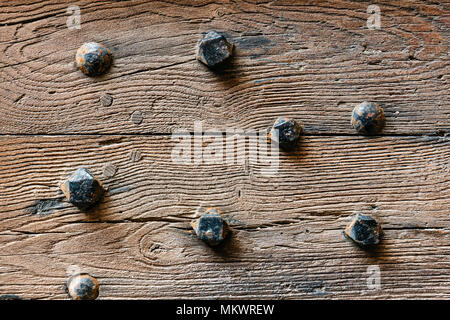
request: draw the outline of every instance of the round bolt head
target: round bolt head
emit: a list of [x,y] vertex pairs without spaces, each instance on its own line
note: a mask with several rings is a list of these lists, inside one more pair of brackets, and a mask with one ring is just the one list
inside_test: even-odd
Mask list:
[[67,281],[67,292],[69,296],[73,300],[94,300],[98,297],[99,293],[99,284],[97,279],[86,273],[80,273],[82,274],[77,274],[70,277]]
[[191,225],[197,235],[198,238],[206,242],[212,246],[216,246],[223,242],[227,236],[229,232],[229,226],[227,222],[222,218],[222,213],[217,209],[213,208],[209,208],[199,218],[191,222]]
[[301,135],[303,132],[302,126],[293,119],[285,117],[279,117],[272,126],[269,130],[268,137],[269,142],[273,141],[279,145],[282,148],[286,150],[291,150],[296,147]]
[[110,69],[112,62],[112,55],[110,50],[103,45],[99,43],[94,42],[90,42],[84,44],[77,50],[75,58],[76,63],[76,67],[80,70],[85,74],[91,77],[99,76],[105,73]]
[[105,191],[100,181],[95,178],[87,169],[83,168],[79,168],[66,180],[60,186],[68,201],[82,210],[86,210],[91,208],[99,202],[103,196]]
[[383,109],[375,103],[365,101],[354,108],[352,115],[351,123],[358,133],[366,135],[373,135],[381,132],[385,125],[385,117]]
[[381,240],[382,230],[380,225],[375,219],[370,216],[358,213],[352,220],[350,224],[346,227],[345,231],[345,235],[356,243],[361,246],[370,246],[378,244]]
[[197,46],[197,59],[209,67],[212,68],[216,67],[220,65],[232,56],[234,45],[227,40],[224,36],[220,34],[215,31],[209,31],[199,42]]

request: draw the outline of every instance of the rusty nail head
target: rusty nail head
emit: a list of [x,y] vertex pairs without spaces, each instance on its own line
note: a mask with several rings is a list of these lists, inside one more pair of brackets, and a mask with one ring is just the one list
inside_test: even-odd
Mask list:
[[212,68],[219,66],[232,56],[234,45],[227,40],[224,35],[220,34],[215,31],[208,31],[199,42],[197,46],[197,59],[209,67]]
[[345,230],[345,235],[352,240],[357,244],[364,247],[375,245],[381,242],[381,238],[382,232],[381,225],[372,217],[368,215],[363,215],[359,213],[354,216],[352,220]]
[[219,209],[212,208],[208,208],[199,218],[191,222],[191,225],[197,235],[198,238],[206,242],[212,246],[216,246],[223,242],[227,236],[229,232],[229,226],[227,222],[223,219],[222,214]]
[[66,286],[67,292],[69,296],[72,300],[94,300],[98,297],[99,293],[99,284],[97,279],[86,273],[76,274],[71,276],[67,281]]
[[111,51],[102,44],[94,42],[88,42],[79,47],[76,53],[75,59],[76,67],[80,70],[85,74],[91,77],[99,76],[107,72],[110,68],[112,64],[112,55]]
[[385,115],[383,110],[378,104],[371,102],[365,101],[355,107],[352,113],[351,123],[358,133],[366,135],[374,135],[381,132],[385,125]]
[[86,210],[91,208],[99,202],[103,196],[105,191],[100,181],[93,176],[87,169],[83,168],[79,168],[66,180],[60,186],[68,201],[82,210]]
[[269,129],[268,136],[268,142],[273,141],[278,144],[282,148],[288,151],[293,149],[296,147],[302,133],[303,133],[303,129],[301,125],[293,119],[286,117],[279,117]]

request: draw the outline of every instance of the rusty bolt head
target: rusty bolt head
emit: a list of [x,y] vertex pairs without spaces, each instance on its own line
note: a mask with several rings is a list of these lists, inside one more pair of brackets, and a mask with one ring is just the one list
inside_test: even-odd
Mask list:
[[268,137],[269,143],[272,139],[275,143],[278,143],[280,147],[286,150],[292,150],[297,144],[303,131],[302,126],[293,119],[285,117],[279,117],[272,126],[269,130]]
[[198,238],[206,242],[212,246],[216,246],[223,242],[223,241],[227,236],[229,232],[229,226],[227,222],[222,218],[222,213],[217,209],[213,208],[209,208],[199,218],[191,222],[192,227],[196,233]]
[[351,122],[352,126],[356,129],[358,133],[366,135],[373,135],[381,132],[385,125],[385,117],[383,109],[378,105],[374,103],[365,101],[354,108],[352,115]]
[[92,207],[98,203],[101,199],[105,191],[100,181],[95,178],[87,169],[83,168],[79,168],[66,180],[61,184],[61,189],[64,193],[68,201],[79,208],[79,209],[86,210]]
[[99,43],[94,42],[90,42],[84,44],[77,50],[75,59],[77,68],[81,70],[85,74],[92,77],[101,75],[105,73],[110,69],[112,62],[112,55],[110,50],[103,45]]
[[99,284],[97,279],[86,273],[82,273],[71,276],[68,280],[66,284],[68,296],[73,300],[94,300],[98,297],[99,293]]
[[215,31],[209,31],[199,42],[197,46],[197,59],[209,67],[212,68],[216,67],[232,56],[234,45],[227,40],[224,36],[220,34]]
[[370,216],[358,213],[352,220],[350,224],[346,227],[345,231],[345,235],[359,245],[364,246],[371,246],[380,243],[382,232],[381,226],[375,219]]

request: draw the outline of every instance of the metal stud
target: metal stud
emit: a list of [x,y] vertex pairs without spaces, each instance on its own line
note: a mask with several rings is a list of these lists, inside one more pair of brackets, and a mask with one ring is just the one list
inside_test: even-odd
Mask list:
[[382,230],[380,225],[375,219],[370,216],[358,213],[354,217],[349,225],[345,228],[345,235],[359,245],[365,247],[374,245],[379,244],[381,240]]
[[72,300],[94,300],[98,297],[99,293],[99,284],[97,279],[86,273],[82,273],[71,276],[67,281],[66,286],[67,292],[69,296]]
[[282,148],[288,151],[293,149],[296,147],[301,135],[303,132],[302,126],[293,119],[286,117],[279,117],[272,126],[269,130],[268,134],[268,138],[269,142],[273,141],[278,144]]
[[373,135],[377,134],[381,132],[385,125],[385,117],[383,109],[379,105],[375,103],[365,101],[354,108],[351,119],[351,123],[358,133],[366,135]]
[[216,246],[223,242],[227,236],[229,232],[229,226],[227,222],[223,219],[222,214],[218,209],[212,208],[208,208],[199,218],[191,222],[191,225],[197,235],[198,238],[206,242],[212,246]]
[[197,46],[197,59],[209,67],[214,68],[224,63],[228,59],[232,56],[234,45],[227,40],[224,35],[220,34],[215,31],[209,31],[199,42]]
[[82,210],[86,210],[91,208],[99,202],[103,196],[105,191],[100,181],[93,176],[86,168],[79,168],[66,180],[60,186],[68,201]]

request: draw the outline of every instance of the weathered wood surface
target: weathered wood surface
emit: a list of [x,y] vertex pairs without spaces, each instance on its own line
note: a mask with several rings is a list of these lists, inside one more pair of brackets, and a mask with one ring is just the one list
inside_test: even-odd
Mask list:
[[[229,3],[173,1],[147,3],[143,1],[109,2],[8,1],[0,7],[0,293],[35,299],[66,299],[63,285],[69,271],[76,266],[98,277],[101,283],[100,298],[262,298],[292,299],[311,298],[450,298],[450,143],[447,133],[450,129],[448,41],[450,37],[449,3],[421,1],[380,2],[382,29],[370,31],[366,26],[368,2],[334,1],[274,1]],[[203,129],[245,128],[254,129],[266,128],[280,114],[293,116],[304,123],[306,134],[295,154],[281,154],[279,173],[269,178],[258,174],[259,164],[176,165],[170,159],[174,145],[170,133],[178,127],[193,131],[194,121],[203,121]],[[78,166],[87,166],[110,188],[102,204],[87,216],[65,202],[57,184]],[[223,248],[215,251],[200,242],[190,233],[189,224],[199,206],[221,206],[228,215],[235,232]],[[236,44],[236,57],[224,71],[214,75],[194,59],[194,47],[202,32],[211,29],[225,31]],[[78,45],[91,40],[103,42],[114,51],[115,61],[111,72],[98,79],[87,78],[72,68],[73,56]],[[371,213],[383,223],[385,239],[375,251],[367,252],[353,245],[341,234],[351,215],[357,212]],[[365,99],[379,102],[386,110],[387,124],[382,137],[370,138],[356,136],[348,123],[353,106]],[[68,5],[81,6],[81,30],[69,30],[66,25]],[[367,266],[381,267],[381,291],[367,289]],[[102,105],[99,98],[107,94],[114,98],[111,106]],[[141,124],[131,116],[135,111],[144,115]],[[104,170],[110,164],[117,170]]]
[[[384,108],[389,118],[385,134],[431,134],[450,130],[448,41],[449,37],[449,3],[401,1],[381,3],[381,30],[369,30],[366,26],[368,2],[330,1],[272,1],[253,3],[244,2],[220,4],[203,0],[188,6],[189,1],[159,2],[132,1],[103,3],[79,2],[37,2],[13,6],[14,0],[3,5],[0,15],[0,36],[1,104],[0,125],[2,133],[170,133],[176,127],[191,129],[195,120],[202,120],[210,127],[265,128],[281,113],[293,116],[305,123],[307,133],[355,133],[349,126],[349,116],[354,105],[364,100],[378,101]],[[226,32],[236,44],[236,57],[229,67],[218,75],[210,72],[195,60],[194,48],[202,33],[210,29]],[[73,68],[75,50],[85,41],[99,41],[110,47],[114,54],[115,62],[112,71],[100,79],[89,79]],[[81,8],[81,30],[69,30],[66,25],[68,5],[75,4]],[[145,119],[139,127],[129,120],[131,113],[137,110],[144,112]],[[115,99],[111,106],[103,108],[98,99],[107,92]]]
[[[97,275],[103,285],[101,298],[221,297],[272,298],[322,297],[327,298],[386,297],[449,297],[450,218],[448,214],[450,141],[444,137],[400,137],[371,139],[348,137],[310,137],[303,140],[303,147],[293,155],[281,155],[279,173],[270,178],[248,173],[257,168],[243,165],[217,165],[177,166],[171,163],[170,152],[175,142],[168,143],[166,136],[150,137],[100,136],[58,136],[54,137],[3,137],[0,141],[2,163],[0,168],[2,215],[0,234],[2,291],[14,292],[28,298],[64,298],[62,283],[71,264]],[[98,209],[87,216],[62,200],[57,183],[80,165],[90,167],[104,182],[110,192]],[[214,252],[189,233],[188,225],[199,205],[224,207],[232,222],[234,232],[230,242],[221,250]],[[373,214],[382,221],[385,231],[384,243],[373,253],[366,253],[345,239],[342,233],[350,215],[359,211]],[[378,264],[382,271],[382,291],[366,293],[366,267]],[[105,178],[102,171],[108,163],[118,168],[114,177]],[[138,149],[144,157],[138,162],[130,161],[130,154]]]

